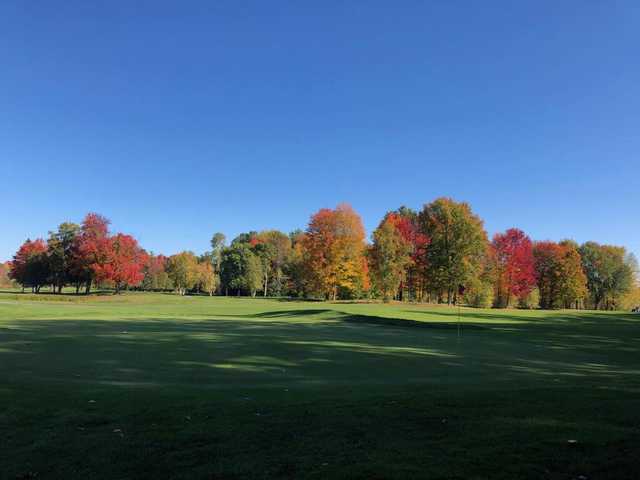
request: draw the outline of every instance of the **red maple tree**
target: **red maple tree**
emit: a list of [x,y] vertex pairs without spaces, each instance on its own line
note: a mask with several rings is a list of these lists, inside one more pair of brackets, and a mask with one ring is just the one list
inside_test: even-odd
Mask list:
[[33,241],[27,239],[20,247],[14,256],[10,264],[9,277],[24,286],[26,285],[31,286],[34,292],[39,292],[41,286],[46,283],[48,274],[46,254],[47,254],[47,243],[42,239],[37,239]]
[[75,253],[72,267],[74,275],[78,280],[78,283],[83,282],[86,286],[86,293],[89,293],[92,283],[95,278],[95,270],[105,263],[108,249],[108,237],[109,233],[108,228],[110,221],[103,216],[95,213],[90,213],[85,216],[81,226],[81,233],[76,237]]
[[92,263],[92,268],[98,281],[109,281],[114,282],[116,293],[119,293],[122,287],[126,285],[135,285],[142,281],[144,277],[144,267],[147,262],[147,253],[141,248],[140,248],[136,239],[129,235],[119,233],[115,235],[101,240],[99,248],[104,257],[101,262]]
[[428,236],[420,231],[416,215],[401,209],[396,212],[391,212],[387,213],[383,221],[390,222],[401,235],[404,240],[410,245],[410,251],[411,261],[408,265],[405,280],[402,281],[399,288],[399,298],[402,300],[406,286],[413,292],[414,296],[422,298],[420,293],[425,285],[422,285],[423,273],[426,267],[426,251],[430,242]]
[[526,234],[518,229],[512,228],[503,233],[499,233],[494,236],[492,243],[492,258],[495,263],[496,279],[496,303],[502,306],[508,306],[512,297],[523,298],[532,291],[536,284],[536,276],[532,242]]

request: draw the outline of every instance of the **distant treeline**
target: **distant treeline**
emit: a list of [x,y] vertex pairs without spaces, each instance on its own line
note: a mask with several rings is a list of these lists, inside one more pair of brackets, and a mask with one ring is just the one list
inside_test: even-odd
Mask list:
[[640,303],[637,259],[623,247],[589,242],[579,245],[573,241],[533,241],[522,231],[515,228],[496,234],[490,242],[481,219],[473,213],[469,205],[440,197],[417,211],[404,207],[386,214],[367,243],[361,217],[349,206],[343,204],[334,209],[322,209],[312,215],[306,229],[287,234],[276,230],[256,231],[240,234],[227,245],[225,236],[218,232],[211,238],[211,250],[199,255],[186,251],[168,257],[146,252],[131,235],[109,232],[109,221],[101,215],[89,213],[80,224],[64,223],[46,239],[27,240],[7,264],[0,264],[0,287],[12,281],[38,294],[45,285],[55,292],[72,285],[77,293],[89,293],[93,285],[112,288],[117,292],[128,289],[232,295],[255,295],[329,299],[374,299],[455,304],[461,303],[475,307],[570,308],[621,309]]

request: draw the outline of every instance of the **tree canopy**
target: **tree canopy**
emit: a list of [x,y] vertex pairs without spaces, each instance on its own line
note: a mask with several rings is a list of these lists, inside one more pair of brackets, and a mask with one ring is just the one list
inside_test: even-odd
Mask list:
[[591,241],[579,245],[573,241],[532,241],[527,234],[515,227],[496,233],[489,242],[483,222],[467,203],[443,197],[424,205],[419,213],[405,206],[386,213],[367,242],[362,220],[351,206],[342,203],[334,209],[323,208],[311,215],[306,229],[287,233],[273,229],[239,233],[228,246],[222,232],[213,233],[210,241],[211,249],[199,255],[186,251],[168,256],[146,252],[132,235],[110,231],[110,221],[98,213],[88,213],[79,224],[65,221],[49,233],[47,239],[26,240],[18,249],[10,262],[0,265],[0,286],[20,285],[38,294],[44,286],[59,294],[68,285],[89,294],[92,287],[111,288],[117,293],[125,289],[173,291],[179,294],[288,296],[329,299],[371,299],[465,304],[478,307],[563,308],[617,309],[637,307],[640,297],[637,259],[622,246],[606,245]]

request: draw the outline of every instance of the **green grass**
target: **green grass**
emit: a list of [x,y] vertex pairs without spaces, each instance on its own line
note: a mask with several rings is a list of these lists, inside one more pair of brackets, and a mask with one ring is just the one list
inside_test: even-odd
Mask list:
[[160,294],[130,294],[122,296],[35,296],[0,293],[0,478],[149,478],[220,479],[271,478],[507,478],[637,478],[640,453],[640,316],[619,313],[463,310],[462,336],[458,335],[457,310],[445,307],[172,296]]

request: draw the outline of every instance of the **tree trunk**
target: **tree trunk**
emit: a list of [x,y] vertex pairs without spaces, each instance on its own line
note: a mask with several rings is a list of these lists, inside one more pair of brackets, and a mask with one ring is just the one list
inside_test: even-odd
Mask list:
[[268,284],[268,273],[265,272],[264,279],[264,295],[262,296],[266,297],[267,296]]

